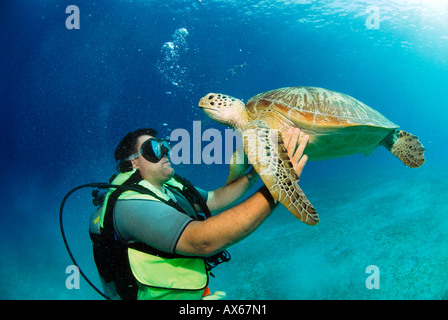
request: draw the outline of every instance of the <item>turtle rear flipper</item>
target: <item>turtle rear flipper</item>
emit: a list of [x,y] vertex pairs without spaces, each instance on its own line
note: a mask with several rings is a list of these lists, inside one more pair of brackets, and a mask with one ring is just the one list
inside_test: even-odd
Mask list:
[[425,149],[421,142],[419,141],[418,137],[409,133],[405,131],[400,130],[396,130],[385,137],[382,143],[388,150],[398,158],[407,166],[413,168],[417,168],[421,166],[425,161],[424,153]]
[[284,145],[283,141],[277,131],[268,127],[264,121],[258,120],[249,123],[245,126],[243,138],[245,151],[249,161],[253,166],[275,200],[280,202],[295,216],[301,221],[310,225],[316,225],[319,221],[318,214],[298,184],[299,178],[295,172]]

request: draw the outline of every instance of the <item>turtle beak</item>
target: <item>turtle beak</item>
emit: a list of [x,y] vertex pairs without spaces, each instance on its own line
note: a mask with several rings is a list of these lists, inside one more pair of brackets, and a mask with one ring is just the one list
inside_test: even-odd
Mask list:
[[210,109],[210,106],[207,99],[207,96],[206,96],[202,98],[201,98],[198,105],[200,107],[198,108],[205,109]]
[[203,102],[204,98],[201,98],[198,104],[199,108],[203,108],[203,104],[204,100]]

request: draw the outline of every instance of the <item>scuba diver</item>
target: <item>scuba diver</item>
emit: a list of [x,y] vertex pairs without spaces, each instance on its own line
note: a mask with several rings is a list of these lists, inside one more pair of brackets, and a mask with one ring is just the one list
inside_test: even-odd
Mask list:
[[[212,268],[230,259],[227,248],[248,236],[266,219],[277,205],[265,185],[245,201],[233,207],[228,208],[253,186],[259,177],[253,168],[246,174],[228,185],[209,192],[193,186],[188,180],[176,175],[169,158],[171,147],[168,139],[159,139],[155,129],[139,129],[126,135],[117,146],[114,156],[118,163],[118,174],[112,178],[111,184],[124,187],[109,188],[106,194],[97,195],[98,210],[92,215],[89,229],[93,247],[94,257],[106,297],[113,299],[217,299],[225,297],[225,293],[218,291],[212,294],[208,288],[209,277]],[[283,133],[284,143],[299,178],[308,157],[302,154],[309,137],[296,128]],[[212,216],[210,212],[215,212],[225,210]]]

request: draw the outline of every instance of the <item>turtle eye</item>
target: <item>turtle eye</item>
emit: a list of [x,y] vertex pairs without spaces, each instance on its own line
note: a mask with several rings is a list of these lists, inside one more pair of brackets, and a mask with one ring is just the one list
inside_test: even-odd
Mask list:
[[208,97],[210,101],[212,99],[214,98],[214,95],[211,95]]

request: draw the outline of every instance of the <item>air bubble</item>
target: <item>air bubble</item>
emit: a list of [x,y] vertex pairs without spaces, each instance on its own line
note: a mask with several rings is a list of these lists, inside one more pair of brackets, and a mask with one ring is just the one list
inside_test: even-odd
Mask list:
[[166,50],[170,51],[175,49],[174,43],[172,42],[165,42],[163,46],[162,45],[162,50],[168,51]]
[[176,30],[172,35],[173,41],[168,41],[163,44],[161,50],[161,54],[162,58],[158,62],[156,66],[164,81],[176,87],[185,87],[189,82],[187,78],[188,71],[187,68],[182,65],[182,54],[188,51],[188,45],[186,39],[189,34],[188,30],[183,27]]
[[189,35],[189,33],[187,29],[185,28],[180,28],[176,30],[173,35],[173,39],[178,40],[176,39],[184,38]]

